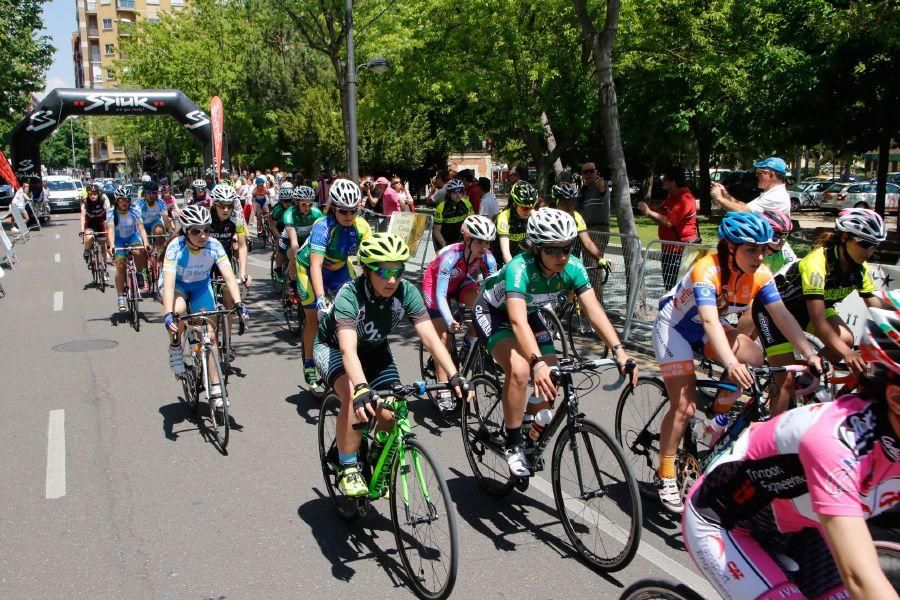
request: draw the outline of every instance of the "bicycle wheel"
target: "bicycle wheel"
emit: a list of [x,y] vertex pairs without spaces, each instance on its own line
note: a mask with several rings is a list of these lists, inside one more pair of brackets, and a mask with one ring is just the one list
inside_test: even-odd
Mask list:
[[480,485],[490,494],[496,496],[506,495],[512,488],[514,482],[502,452],[505,445],[505,435],[500,386],[494,379],[486,376],[479,376],[471,380],[475,396],[471,402],[463,403],[461,425],[465,453],[470,466]]
[[218,315],[216,320],[217,344],[219,359],[220,364],[225,383],[227,384],[231,373],[231,365],[229,357],[230,343],[231,345],[230,335],[228,327],[228,317],[225,315]]
[[286,275],[283,280],[281,294],[281,300],[283,313],[286,325],[289,331],[298,336],[302,330],[303,324],[303,312],[299,302],[295,303],[291,302],[290,297],[290,287],[292,283]]
[[198,368],[197,356],[190,350],[191,344],[187,341],[185,336],[182,346],[182,352],[185,365],[185,371],[181,378],[184,400],[187,405],[192,416],[197,415],[198,403],[198,396],[199,380],[201,376],[201,372]]
[[551,310],[545,307],[541,307],[540,314],[549,333],[552,339],[556,355],[565,358],[569,357],[569,345],[566,338],[566,332],[556,314]]
[[658,462],[661,422],[667,410],[668,398],[664,384],[659,379],[650,377],[640,377],[635,386],[628,385],[623,389],[616,408],[615,421],[615,433],[616,439],[623,449],[631,470],[638,482],[641,493],[650,498],[657,497],[654,482]]
[[630,586],[624,591],[619,600],[704,600],[703,597],[692,590],[687,585],[671,581],[660,579],[644,579],[636,582]]
[[[422,341],[418,342],[420,374],[423,380],[428,384],[433,384],[437,382],[434,360],[430,353],[426,350]],[[434,400],[437,392],[427,391],[426,395],[430,400]]]
[[107,279],[108,271],[106,263],[106,258],[103,252],[98,248],[96,252],[96,257],[95,259],[99,270],[100,288],[101,293],[104,293],[107,286]]
[[337,419],[340,406],[340,399],[335,392],[331,391],[323,397],[317,425],[319,454],[323,476],[328,493],[336,510],[340,517],[346,520],[354,520],[358,515],[357,501],[344,495],[338,487],[339,470],[340,470],[336,440]]
[[565,531],[581,557],[591,565],[602,571],[617,571],[628,565],[636,553],[640,540],[642,524],[642,509],[637,483],[620,446],[603,428],[590,420],[581,420],[575,428],[568,426],[562,430],[554,446],[551,473],[555,501]]
[[573,356],[579,360],[590,360],[606,358],[609,354],[609,348],[602,339],[595,335],[590,323],[582,311],[580,303],[576,300],[574,304],[568,311],[566,322],[566,329]]
[[[225,452],[229,439],[230,434],[229,407],[229,400],[227,392],[227,386],[223,377],[220,365],[218,360],[207,361],[207,363],[212,365],[212,369],[218,377],[220,384],[222,406],[216,406],[216,401],[210,397],[210,389],[212,385],[212,373],[208,373],[208,381],[205,382],[206,394],[209,410],[211,432],[215,438],[216,444],[222,452]],[[211,351],[211,347],[204,347],[203,352],[203,359],[206,360],[206,354]]]
[[451,594],[456,579],[458,563],[458,538],[456,526],[455,512],[445,480],[429,452],[414,439],[409,438],[404,441],[404,448],[395,461],[391,473],[391,516],[397,547],[411,586],[418,597],[431,600],[445,598]]
[[270,276],[272,285],[275,292],[280,292],[282,287],[282,282],[278,276],[278,270],[275,259],[275,254],[274,249],[270,257]]

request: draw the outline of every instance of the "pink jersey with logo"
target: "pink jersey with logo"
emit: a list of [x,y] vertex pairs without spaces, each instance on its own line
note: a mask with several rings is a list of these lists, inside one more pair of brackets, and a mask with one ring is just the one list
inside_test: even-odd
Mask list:
[[465,262],[464,241],[444,247],[430,263],[423,278],[422,289],[426,307],[433,309],[438,309],[448,325],[454,321],[448,300],[451,295],[456,294],[460,287],[467,281],[476,281],[486,277],[497,271],[497,263],[492,253],[488,250],[478,259],[469,264]]
[[756,423],[708,467],[706,474],[692,492],[692,502],[702,512],[716,515],[726,527],[754,517],[759,511],[771,504],[776,525],[781,532],[788,533],[819,526],[817,515],[871,517],[889,510],[900,501],[900,446],[888,419],[886,407],[854,395],[846,395],[830,403],[810,405],[792,410],[764,423]]

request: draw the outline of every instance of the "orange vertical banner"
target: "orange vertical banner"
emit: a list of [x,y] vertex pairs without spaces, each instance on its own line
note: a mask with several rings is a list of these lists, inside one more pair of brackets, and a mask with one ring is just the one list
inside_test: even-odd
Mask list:
[[8,184],[12,185],[17,191],[20,185],[9,162],[4,153],[0,149],[0,175],[6,180]]
[[210,112],[213,135],[213,157],[215,164],[216,180],[217,184],[221,179],[223,140],[224,114],[223,105],[221,100],[218,96],[214,96],[211,101],[211,107]]

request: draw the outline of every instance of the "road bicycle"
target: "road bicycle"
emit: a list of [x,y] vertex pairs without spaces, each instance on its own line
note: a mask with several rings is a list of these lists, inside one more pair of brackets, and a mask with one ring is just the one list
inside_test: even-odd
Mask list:
[[703,596],[695,592],[685,584],[664,579],[649,578],[640,580],[629,586],[620,596],[618,600],[706,600]]
[[291,280],[286,274],[282,280],[280,299],[282,310],[286,325],[289,331],[296,335],[300,335],[305,325],[305,314],[300,302],[299,296],[295,293],[291,296],[292,289],[296,289],[296,282]]
[[284,281],[287,277],[285,271],[286,263],[285,267],[280,267],[277,265],[276,258],[279,251],[277,245],[273,245],[269,263],[270,263],[270,278],[273,288],[276,293],[280,293],[282,289]]
[[[566,294],[560,295],[554,308],[554,312],[564,326],[574,357],[583,360],[605,358],[609,355],[609,349],[605,342],[595,333],[583,310],[575,292],[571,291]],[[598,299],[602,299],[602,290],[609,277],[611,270],[608,262],[601,266],[586,268],[593,287],[597,292]],[[574,343],[578,338],[579,344]]]
[[113,252],[124,251],[126,263],[125,286],[125,291],[127,311],[129,322],[137,333],[140,329],[140,321],[141,315],[140,308],[140,304],[143,300],[141,293],[141,288],[138,281],[137,270],[134,255],[134,251],[135,247],[116,247]]
[[[105,247],[106,235],[101,233],[95,232],[92,236],[92,240],[89,252],[88,261],[88,265],[92,274],[92,284],[103,293],[108,283],[108,273]],[[80,232],[78,236],[84,239],[86,232]]]
[[148,283],[148,287],[151,297],[157,297],[159,294],[159,286],[160,264],[159,250],[157,247],[157,243],[168,239],[168,235],[164,234],[148,234],[148,243],[151,249],[148,253],[147,267],[150,280]]
[[268,212],[265,212],[256,207],[256,214],[255,212],[256,220],[257,238],[259,241],[261,248],[265,248],[270,240],[270,233],[267,222]]
[[[230,426],[229,415],[229,398],[227,390],[227,380],[223,376],[223,372],[219,360],[208,360],[215,357],[209,325],[209,319],[217,319],[217,331],[221,333],[224,326],[224,319],[235,312],[239,318],[239,335],[243,334],[245,326],[242,314],[238,309],[205,311],[177,316],[178,320],[185,322],[185,328],[182,338],[182,351],[184,358],[185,370],[181,378],[185,401],[193,415],[198,416],[200,395],[202,391],[208,408],[208,428],[215,443],[221,452],[225,452],[229,439]],[[221,391],[220,402],[211,397],[212,379],[218,380]]]
[[323,398],[318,424],[319,457],[327,490],[337,512],[343,519],[353,520],[367,515],[373,501],[383,497],[389,499],[395,542],[410,585],[418,597],[429,599],[447,598],[455,585],[459,557],[455,510],[440,467],[411,431],[407,397],[441,389],[448,389],[448,383],[429,384],[416,382],[409,385],[396,384],[376,391],[382,398],[379,406],[393,413],[393,428],[388,432],[382,431],[374,434],[381,451],[372,450],[373,439],[371,423],[363,424],[363,438],[359,453],[363,476],[368,481],[368,494],[358,499],[343,495],[338,486],[340,467],[335,438],[340,399],[336,392],[329,390]]
[[[623,389],[617,404],[615,416],[615,437],[625,451],[631,468],[637,478],[642,495],[655,499],[657,495],[655,484],[662,420],[668,410],[669,401],[665,385],[659,377],[641,376],[634,386],[630,384]],[[677,451],[675,464],[677,481],[682,498],[686,497],[691,487],[703,472],[706,466],[753,422],[766,420],[768,416],[766,404],[763,400],[763,393],[770,388],[776,374],[787,372],[806,373],[809,367],[803,365],[788,365],[783,367],[768,367],[750,368],[754,383],[751,389],[746,392],[750,398],[744,402],[735,402],[728,414],[729,424],[720,437],[705,444],[694,430],[695,420],[685,430],[680,447]],[[697,380],[696,414],[710,417],[716,397],[724,392],[729,402],[739,395],[738,387],[726,380]],[[819,380],[815,376],[810,386],[797,390],[796,395],[804,396],[818,388]]]
[[[585,361],[563,358],[554,369],[554,379],[563,390],[563,402],[535,442],[526,446],[525,451],[535,473],[544,469],[544,453],[554,435],[559,432],[551,457],[551,480],[556,507],[567,536],[583,560],[599,571],[615,571],[624,568],[633,558],[640,541],[642,521],[642,510],[637,483],[621,447],[603,427],[585,417],[579,407],[579,396],[596,388],[601,382],[597,370],[617,367],[614,359]],[[528,488],[529,479],[511,475],[504,455],[505,435],[500,383],[491,376],[478,376],[471,381],[476,395],[472,402],[463,404],[461,418],[464,449],[471,468],[481,487],[493,496],[505,496],[514,487],[522,491]],[[587,372],[587,386],[573,384],[573,374]],[[634,361],[629,361],[626,372],[635,369]],[[618,381],[603,389],[611,389],[622,382],[621,376]]]

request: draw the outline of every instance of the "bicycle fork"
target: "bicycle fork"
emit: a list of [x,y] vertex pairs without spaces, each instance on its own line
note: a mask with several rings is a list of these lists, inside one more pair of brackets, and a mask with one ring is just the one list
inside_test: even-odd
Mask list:
[[[396,468],[399,470],[398,474],[401,478],[401,490],[406,522],[408,525],[413,526],[432,523],[438,519],[438,515],[436,510],[430,497],[424,475],[421,468],[418,454],[414,449],[410,449],[409,453],[412,464],[412,470],[407,462],[406,456],[406,452],[400,452],[397,459],[399,463]],[[407,476],[411,470],[415,472],[417,482],[422,491],[423,497],[428,510],[428,515],[415,516],[410,513]]]

